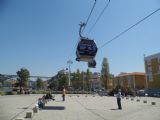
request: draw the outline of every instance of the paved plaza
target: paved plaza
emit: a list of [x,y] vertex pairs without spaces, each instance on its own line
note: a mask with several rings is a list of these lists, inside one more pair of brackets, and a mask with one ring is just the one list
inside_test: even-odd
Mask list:
[[[13,96],[0,96],[0,120],[14,120],[17,118],[23,118],[27,120],[160,120],[160,98],[155,98],[147,97],[137,98],[137,97],[132,100],[130,99],[132,98],[126,99],[127,98],[122,99],[122,110],[117,110],[116,98],[114,97],[103,96],[103,97],[96,95],[95,96],[91,95],[67,95],[66,97],[66,101],[62,101],[61,95],[55,95],[55,101],[52,101],[48,102],[43,110],[39,110],[38,113],[33,114],[32,118],[25,118],[26,114],[26,112],[30,112],[35,105],[39,97],[44,96],[42,95],[17,95]],[[156,102],[156,105],[152,105],[151,102]],[[143,103],[144,101],[145,99],[148,103]],[[139,103],[136,99],[140,99]]]

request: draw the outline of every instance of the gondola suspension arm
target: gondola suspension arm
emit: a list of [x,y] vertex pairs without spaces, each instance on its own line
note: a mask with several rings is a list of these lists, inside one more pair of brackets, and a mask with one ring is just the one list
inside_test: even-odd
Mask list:
[[82,22],[78,25],[80,25],[79,34],[80,38],[82,38],[82,28],[83,28],[87,25],[83,22]]

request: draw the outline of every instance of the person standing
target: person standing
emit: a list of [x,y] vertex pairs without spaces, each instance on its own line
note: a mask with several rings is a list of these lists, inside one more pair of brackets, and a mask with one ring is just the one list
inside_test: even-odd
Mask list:
[[65,101],[65,97],[66,93],[65,87],[63,87],[62,96],[62,100]]
[[117,95],[117,101],[118,109],[122,109],[121,102],[121,95],[122,97],[121,93],[121,89],[119,89]]

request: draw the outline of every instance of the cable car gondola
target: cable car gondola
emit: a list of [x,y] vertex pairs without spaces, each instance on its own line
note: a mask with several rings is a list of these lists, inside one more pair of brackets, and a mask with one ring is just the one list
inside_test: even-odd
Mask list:
[[97,47],[95,41],[84,37],[81,37],[81,38],[78,44],[76,54],[77,58],[75,59],[78,61],[86,61],[87,62],[95,58],[97,51]]
[[88,61],[88,67],[91,68],[95,68],[96,66],[96,62],[93,58],[92,60]]

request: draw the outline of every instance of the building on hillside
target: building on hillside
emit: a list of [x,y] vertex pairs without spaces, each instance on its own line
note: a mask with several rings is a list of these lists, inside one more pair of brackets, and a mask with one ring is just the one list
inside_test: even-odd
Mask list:
[[145,70],[146,74],[146,80],[147,88],[153,89],[158,88],[160,88],[160,53],[156,53],[158,54],[154,54],[149,56],[144,57]]
[[117,76],[114,78],[113,82],[113,86],[115,89],[118,85],[119,86],[123,88],[127,88],[138,89],[142,89],[146,87],[145,78],[145,74],[141,72],[134,72],[132,73],[121,73]]

